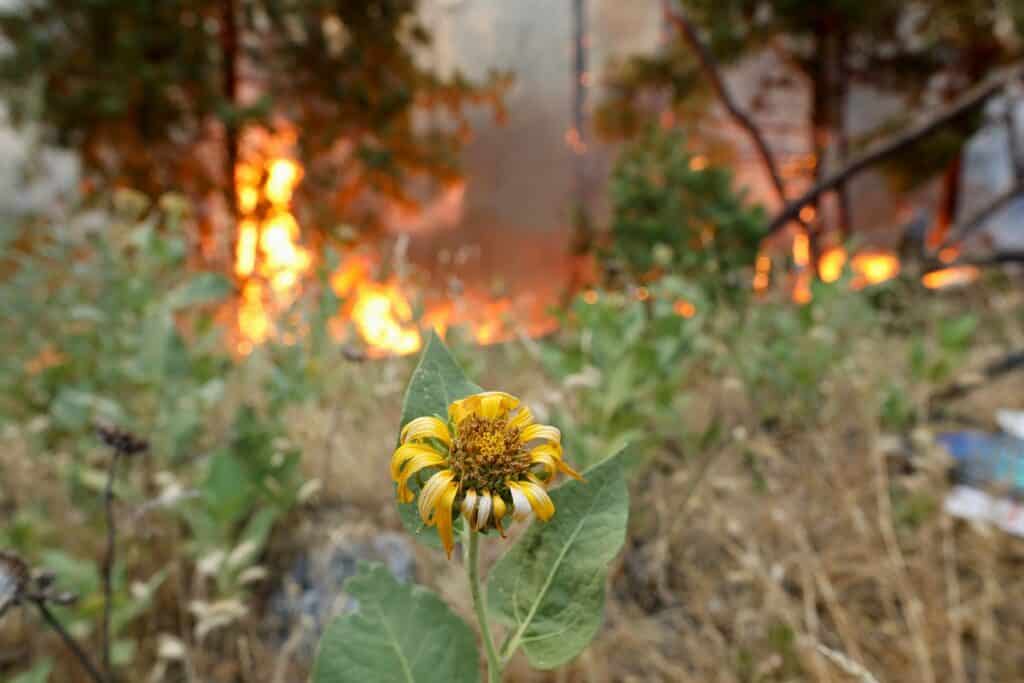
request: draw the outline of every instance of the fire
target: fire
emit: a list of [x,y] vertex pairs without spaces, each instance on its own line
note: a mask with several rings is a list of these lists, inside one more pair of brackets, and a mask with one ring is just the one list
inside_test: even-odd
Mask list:
[[940,249],[937,255],[939,260],[943,263],[948,265],[954,262],[959,257],[961,250],[959,246],[955,245],[950,246]]
[[922,284],[929,289],[942,289],[955,286],[961,286],[975,281],[980,275],[980,271],[976,266],[956,266],[930,272],[922,276]]
[[895,277],[900,273],[900,263],[896,253],[885,251],[861,252],[853,257],[851,264],[853,269],[857,276],[852,283],[853,289],[860,289],[866,286],[880,283]]
[[792,253],[794,264],[801,268],[806,267],[810,261],[810,243],[809,236],[803,232],[799,232],[794,238],[792,248]]
[[331,285],[335,292],[346,301],[347,316],[352,322],[360,336],[371,348],[372,356],[415,354],[422,346],[421,334],[413,319],[412,305],[402,292],[397,281],[377,282],[372,279],[373,261],[364,255],[353,255],[331,277]]
[[250,129],[242,143],[247,156],[235,169],[237,207],[240,218],[237,237],[234,270],[237,276],[244,280],[237,316],[238,327],[242,338],[238,345],[239,352],[245,353],[274,334],[273,317],[292,303],[297,295],[301,278],[312,266],[312,254],[300,244],[300,229],[291,207],[293,194],[303,175],[302,167],[286,153],[295,138],[289,131],[273,134],[261,129]]
[[792,294],[793,299],[796,303],[805,304],[810,302],[812,298],[811,285],[812,276],[810,270],[803,270],[797,274],[796,280]]
[[841,277],[848,258],[846,251],[843,247],[837,246],[826,250],[821,256],[818,263],[819,275],[822,281],[826,283],[836,282]]
[[753,288],[756,292],[762,292],[766,290],[770,283],[770,276],[772,264],[770,257],[767,254],[761,253],[756,257],[755,266],[755,273],[752,284]]

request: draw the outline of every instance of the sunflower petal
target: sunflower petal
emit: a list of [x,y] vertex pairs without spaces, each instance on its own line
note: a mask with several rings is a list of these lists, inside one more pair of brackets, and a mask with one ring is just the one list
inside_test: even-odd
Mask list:
[[475,516],[478,496],[475,490],[470,489],[466,493],[461,504],[461,511],[464,517],[473,528],[473,520]]
[[548,456],[553,460],[555,465],[559,471],[577,480],[583,481],[583,477],[564,461],[561,446],[557,446],[548,442],[544,443],[529,450],[528,454],[532,462],[541,460]]
[[521,438],[524,443],[539,439],[544,440],[560,447],[561,441],[561,433],[559,429],[553,426],[540,424],[531,424],[522,431]]
[[578,481],[585,481],[583,477],[562,459],[556,459],[556,465],[561,472]]
[[534,423],[534,417],[531,410],[526,405],[521,405],[516,413],[509,421],[509,426],[523,430]]
[[485,528],[489,518],[492,508],[492,499],[490,493],[485,490],[478,502],[476,515],[472,525],[473,530],[477,530]]
[[493,419],[507,415],[510,411],[516,408],[520,403],[518,399],[505,392],[495,391],[481,393],[477,395],[480,399],[479,415],[487,419]]
[[532,509],[529,499],[523,491],[519,482],[508,482],[509,489],[513,500],[513,507],[512,514],[514,520],[521,521],[529,518],[532,513]]
[[458,486],[453,483],[449,483],[438,500],[435,512],[435,519],[437,526],[439,535],[448,557],[450,560],[454,544],[453,533],[453,517],[452,512],[453,504],[458,492]]
[[530,451],[530,462],[531,466],[536,465],[540,466],[545,474],[544,480],[549,483],[558,469],[557,463],[559,459],[545,451],[539,452]]
[[502,537],[505,537],[505,533],[502,524],[502,520],[505,516],[507,511],[507,505],[499,495],[495,494],[491,497],[494,523]]
[[533,479],[516,482],[517,485],[528,500],[530,505],[537,516],[543,521],[549,520],[555,514],[555,507],[544,487],[537,481]]
[[471,414],[478,414],[480,409],[481,394],[475,394],[455,401],[450,404],[448,410],[450,420],[457,425],[463,420]]
[[428,438],[435,438],[441,441],[447,446],[451,447],[451,436],[447,424],[438,418],[431,416],[414,418],[402,430],[400,439],[402,443]]
[[425,524],[432,526],[435,522],[434,512],[438,502],[456,475],[451,470],[445,469],[434,474],[426,483],[420,493],[418,504],[420,515]]
[[425,444],[414,443],[410,444],[405,444],[396,449],[392,457],[390,469],[392,479],[397,481],[404,465],[407,461],[416,456],[422,454],[438,454],[438,451]]
[[405,503],[412,502],[414,495],[408,488],[408,481],[411,476],[423,469],[428,467],[441,465],[445,463],[446,458],[437,452],[431,451],[429,452],[419,452],[412,457],[405,461],[397,479],[398,487],[398,494],[401,502]]

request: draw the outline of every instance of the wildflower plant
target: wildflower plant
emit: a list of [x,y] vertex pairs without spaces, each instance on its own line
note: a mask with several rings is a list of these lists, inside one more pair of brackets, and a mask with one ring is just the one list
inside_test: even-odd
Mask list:
[[[579,655],[594,637],[601,624],[608,565],[623,546],[628,513],[628,496],[619,453],[580,474],[567,462],[558,429],[537,423],[528,406],[506,392],[484,391],[467,378],[437,336],[430,337],[407,388],[398,442],[389,462],[402,521],[413,535],[451,557],[459,541],[487,666],[487,681],[495,683],[511,658],[521,649],[534,667],[551,670]],[[357,611],[337,618],[325,631],[314,668],[313,683],[342,683],[350,681],[421,681],[474,682],[480,680],[480,656],[472,628],[429,589],[398,583],[382,566],[367,565],[344,586],[347,593],[358,602]],[[509,546],[490,571],[486,583],[481,578],[479,549],[483,537]],[[494,638],[503,630],[502,645]],[[567,480],[555,486],[559,474]]]

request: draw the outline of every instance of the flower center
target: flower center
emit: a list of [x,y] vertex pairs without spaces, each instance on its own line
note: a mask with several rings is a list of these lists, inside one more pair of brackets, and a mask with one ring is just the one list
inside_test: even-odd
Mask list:
[[456,436],[452,448],[451,468],[465,488],[496,490],[502,487],[507,479],[517,477],[529,469],[529,461],[522,449],[519,427],[509,426],[507,418],[498,418],[491,420],[470,414],[456,426]]

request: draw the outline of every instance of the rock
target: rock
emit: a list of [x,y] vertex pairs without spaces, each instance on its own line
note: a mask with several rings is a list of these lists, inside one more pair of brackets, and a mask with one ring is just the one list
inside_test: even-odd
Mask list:
[[333,534],[321,545],[311,548],[295,562],[268,602],[267,625],[270,631],[270,641],[277,647],[290,646],[298,663],[311,664],[322,632],[334,617],[356,609],[357,603],[345,595],[343,590],[344,582],[357,573],[360,562],[378,562],[384,564],[393,576],[401,582],[415,581],[416,565],[413,541],[403,534],[360,527],[346,527]]

